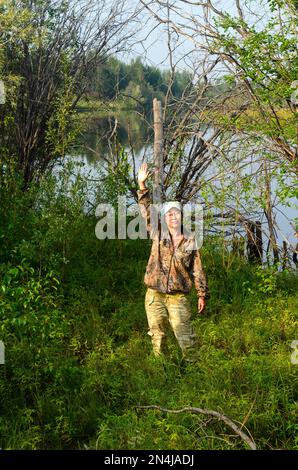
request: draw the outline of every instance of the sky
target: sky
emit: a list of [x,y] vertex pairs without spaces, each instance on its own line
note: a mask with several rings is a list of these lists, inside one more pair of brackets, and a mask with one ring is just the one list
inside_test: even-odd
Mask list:
[[[128,62],[133,58],[140,56],[144,61],[150,65],[157,66],[162,69],[170,67],[168,43],[168,33],[164,24],[159,25],[146,9],[141,15],[142,19],[142,24],[140,29],[137,33],[133,46],[123,55],[123,59]],[[176,61],[182,56],[190,52],[193,48],[193,44],[189,41],[180,36],[178,41],[172,42],[172,46],[176,48],[174,55]],[[181,21],[181,18],[172,14],[172,20]],[[186,68],[184,64],[180,64],[180,68]],[[149,5],[151,2],[147,0]]]
[[[161,68],[169,68],[168,39],[167,28],[165,24],[158,25],[157,20],[145,8],[141,15],[141,27],[136,36],[135,44],[123,55],[123,59],[128,62],[133,58],[140,56],[149,64],[157,66]],[[169,19],[186,31],[189,31],[186,26],[190,24],[189,17],[199,20],[202,20],[202,7],[197,5],[190,5],[191,2],[196,3],[196,0],[187,0],[186,3],[181,0],[169,0],[169,4],[173,4],[177,12],[169,12]],[[241,0],[239,4],[247,6],[243,8],[245,18],[249,24],[256,23],[256,29],[260,29],[268,17],[266,11],[267,0]],[[194,50],[194,55],[198,57],[200,52],[191,40],[180,35],[179,38],[173,36],[172,47],[175,46],[174,58],[176,62],[187,53]],[[237,17],[237,11],[236,0],[212,0],[213,5],[218,9]],[[144,0],[151,10],[156,11],[161,18],[167,19],[166,8],[164,6],[161,12],[153,0]],[[187,68],[187,63],[179,62],[178,66],[182,68]],[[163,0],[163,5],[167,5],[167,0]],[[138,0],[131,0],[134,2],[138,3]]]

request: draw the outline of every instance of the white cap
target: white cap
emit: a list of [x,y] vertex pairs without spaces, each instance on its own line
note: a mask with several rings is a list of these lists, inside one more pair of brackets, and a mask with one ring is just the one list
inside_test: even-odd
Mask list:
[[161,210],[161,215],[165,215],[170,209],[175,208],[181,211],[182,213],[182,208],[180,202],[176,201],[171,201],[164,203]]

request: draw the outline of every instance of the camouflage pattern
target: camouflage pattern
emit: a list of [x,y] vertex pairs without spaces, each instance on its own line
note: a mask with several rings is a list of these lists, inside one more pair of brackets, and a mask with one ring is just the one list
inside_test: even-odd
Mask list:
[[159,223],[155,226],[150,222],[155,219],[149,216],[152,208],[149,188],[142,190],[138,190],[138,201],[142,215],[146,220],[146,226],[151,236],[153,242],[144,280],[146,286],[159,292],[164,293],[182,293],[186,294],[190,292],[193,282],[196,289],[198,297],[209,297],[207,278],[202,265],[199,249],[195,249],[195,238],[183,238],[176,248],[174,248],[170,237],[161,230],[161,224]]
[[186,295],[181,293],[167,294],[148,288],[145,297],[145,306],[149,329],[148,333],[151,337],[154,355],[158,356],[165,352],[165,329],[168,321],[172,329],[178,342],[184,356],[190,356],[196,345],[196,337],[191,322],[191,311],[188,299]]

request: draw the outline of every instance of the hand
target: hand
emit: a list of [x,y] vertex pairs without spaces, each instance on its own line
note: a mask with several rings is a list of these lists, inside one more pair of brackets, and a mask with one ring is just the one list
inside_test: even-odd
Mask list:
[[138,173],[138,180],[140,188],[145,186],[144,184],[149,175],[148,168],[148,167],[147,163],[142,163],[140,167]]
[[206,302],[205,297],[199,297],[198,300],[198,309],[199,313],[203,313],[203,312],[205,308]]

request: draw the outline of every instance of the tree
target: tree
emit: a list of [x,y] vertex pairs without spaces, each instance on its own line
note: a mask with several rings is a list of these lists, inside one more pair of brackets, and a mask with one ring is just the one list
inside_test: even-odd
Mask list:
[[[178,109],[191,112],[207,130],[206,135],[212,136],[211,123],[215,129],[214,139],[206,142],[199,126],[188,129],[187,139],[187,120],[176,121],[177,132],[165,144],[165,163],[170,155],[173,163],[167,172],[166,185],[174,180],[180,181],[177,195],[189,199],[199,195],[209,200],[208,204],[218,208],[219,212],[213,215],[213,228],[216,233],[219,220],[227,235],[232,233],[239,223],[253,222],[255,215],[263,213],[267,220],[268,236],[275,260],[277,260],[277,250],[273,209],[278,200],[273,201],[270,182],[273,176],[278,179],[279,186],[276,192],[283,200],[297,195],[298,153],[297,138],[297,75],[298,71],[297,38],[297,2],[292,0],[269,0],[222,2],[207,0],[200,2],[185,0],[174,2],[148,1],[140,0],[157,24],[167,31],[169,41],[174,35],[176,47],[186,41],[194,46],[189,55],[200,72],[193,76],[198,98],[200,88],[202,93],[194,108],[194,98],[181,100]],[[170,52],[172,86],[168,95],[174,97],[175,68],[173,62],[173,53]],[[199,150],[200,161],[194,156],[185,162],[185,155],[188,148]],[[210,74],[202,74],[200,68],[205,69],[208,63],[213,65],[213,80]],[[208,176],[206,170],[210,170],[214,174]],[[194,138],[189,146],[191,134]]]
[[[291,100],[293,85],[298,75],[297,32],[298,15],[296,0],[259,0],[253,9],[251,3],[238,0],[233,1],[224,9],[212,0],[201,2],[191,2],[187,0],[180,0],[174,3],[155,1],[148,2],[140,1],[160,24],[166,24],[169,29],[181,38],[185,38],[192,42],[202,57],[204,52],[216,59],[233,80],[245,90],[247,106],[242,109],[238,120],[233,121],[234,128],[248,130],[257,137],[262,135],[273,160],[284,166],[287,172],[298,174],[298,165],[297,128],[298,120],[297,109]],[[172,17],[168,16],[170,10]]]
[[[105,61],[111,52],[116,52],[125,48],[132,34],[128,26],[133,27],[137,12],[131,11],[124,1],[107,3],[106,0],[13,0],[9,2],[4,0],[1,5],[0,16],[1,29],[0,42],[2,52],[0,73],[8,91],[6,103],[0,108],[1,118],[0,133],[2,145],[6,146],[6,153],[17,162],[17,167],[24,179],[24,190],[33,181],[38,181],[41,175],[55,163],[56,158],[64,156],[76,134],[75,106],[88,85],[88,74],[94,63],[98,64]],[[12,86],[12,76],[15,80]]]

